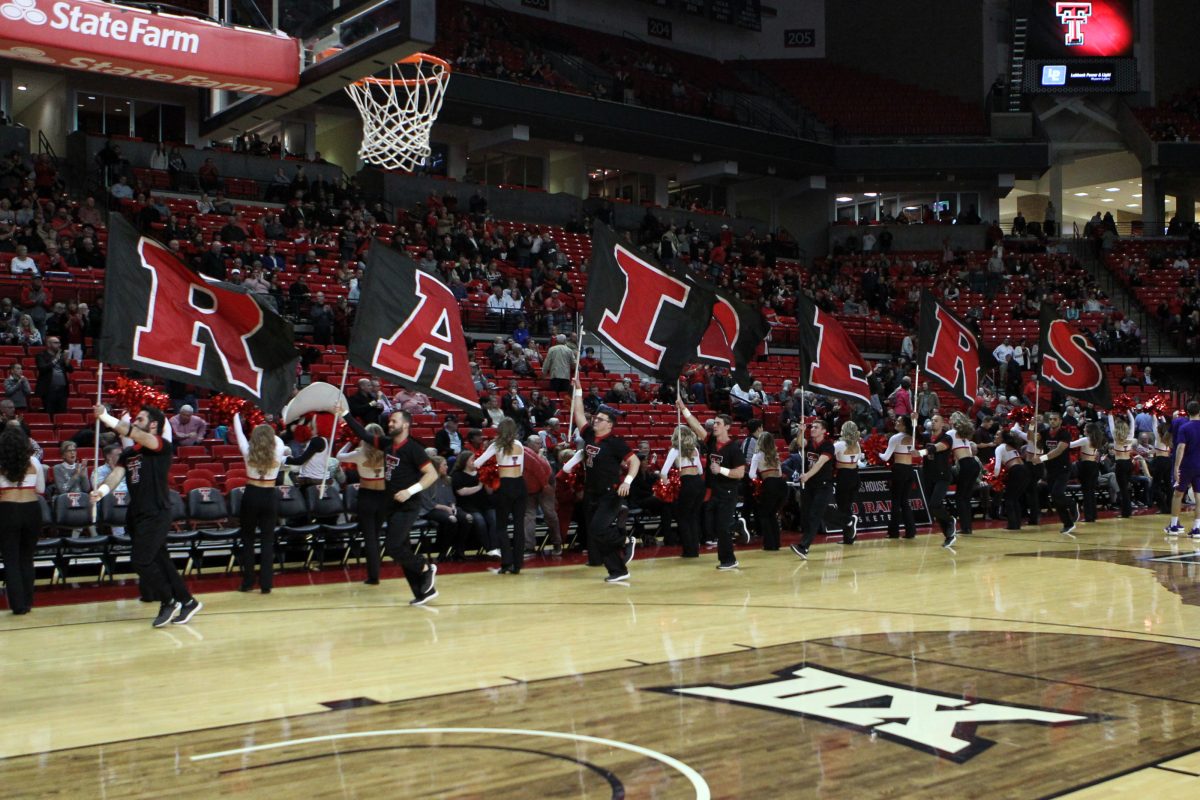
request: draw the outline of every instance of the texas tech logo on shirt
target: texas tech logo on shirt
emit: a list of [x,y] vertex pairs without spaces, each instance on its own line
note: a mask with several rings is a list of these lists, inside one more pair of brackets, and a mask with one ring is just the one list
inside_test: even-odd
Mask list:
[[731,687],[713,685],[678,688],[656,688],[651,691],[682,694],[754,707],[823,721],[890,740],[962,764],[989,748],[995,742],[975,735],[978,725],[1001,723],[1024,723],[1059,726],[1106,720],[1104,715],[1065,713],[1018,705],[976,701],[953,695],[907,688],[891,683],[808,665],[780,671],[777,679]]
[[390,481],[393,470],[399,465],[400,461],[398,457],[389,454],[385,456],[384,463],[384,475],[385,481]]
[[128,479],[128,483],[131,485],[140,483],[140,470],[142,457],[138,455],[132,457],[127,460],[126,468]]
[[586,468],[592,468],[594,457],[600,453],[600,446],[596,444],[588,444],[584,446],[586,455],[585,464]]

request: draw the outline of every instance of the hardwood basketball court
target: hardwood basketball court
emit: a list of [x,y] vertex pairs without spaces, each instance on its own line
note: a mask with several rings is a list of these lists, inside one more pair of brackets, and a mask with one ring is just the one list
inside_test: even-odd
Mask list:
[[1046,526],[1017,533],[984,528],[947,553],[939,536],[818,545],[806,564],[787,552],[740,551],[741,571],[718,574],[712,554],[695,562],[639,553],[630,586],[604,585],[598,572],[579,565],[529,569],[517,577],[480,573],[442,576],[434,606],[410,609],[403,580],[282,588],[268,596],[221,592],[201,595],[206,607],[190,625],[151,630],[146,606],[131,600],[35,608],[34,614],[0,619],[4,727],[0,731],[0,779],[8,797],[657,797],[1110,797],[1121,791],[1194,798],[1200,790],[1200,608],[1196,608],[1199,548],[1189,540],[1168,541],[1159,516],[1082,526],[1075,541]]

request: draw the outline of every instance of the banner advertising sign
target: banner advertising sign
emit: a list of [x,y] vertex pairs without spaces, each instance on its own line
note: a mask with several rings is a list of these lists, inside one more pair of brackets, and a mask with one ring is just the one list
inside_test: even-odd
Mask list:
[[0,56],[111,76],[135,78],[198,88],[267,95],[283,94],[297,87],[299,78],[299,41],[281,34],[223,25],[208,21],[87,0],[0,0]]
[[[890,481],[891,470],[885,467],[867,467],[860,470],[860,486],[852,504],[852,512],[858,516],[857,532],[887,530],[891,518]],[[921,470],[916,470],[917,484],[910,496],[910,505],[914,513],[915,523],[918,528],[931,525],[931,516],[925,500],[926,495]],[[796,493],[799,499],[798,484],[791,484]],[[828,531],[833,535],[840,531]],[[831,507],[837,507],[831,503]]]

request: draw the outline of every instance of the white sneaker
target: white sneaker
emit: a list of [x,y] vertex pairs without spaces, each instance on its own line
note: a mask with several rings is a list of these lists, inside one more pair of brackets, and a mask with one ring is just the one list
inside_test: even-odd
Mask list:
[[486,556],[494,558],[498,558],[502,555],[500,550],[498,548],[494,548],[485,552]]

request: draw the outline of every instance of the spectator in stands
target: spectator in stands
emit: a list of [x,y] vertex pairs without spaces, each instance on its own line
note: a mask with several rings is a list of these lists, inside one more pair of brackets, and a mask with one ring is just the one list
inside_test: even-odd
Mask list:
[[206,158],[197,172],[198,181],[202,191],[215,191],[221,187],[221,182],[219,172],[212,158]]
[[103,269],[105,265],[105,257],[97,247],[94,240],[91,237],[85,236],[81,238],[78,249],[75,253],[75,260],[78,267],[82,269]]
[[547,329],[551,326],[559,326],[563,321],[565,305],[562,300],[559,289],[552,289],[549,296],[545,298],[542,304],[544,313],[544,323]]
[[56,337],[49,337],[46,341],[45,349],[38,353],[35,359],[38,374],[37,379],[37,393],[42,401],[43,410],[53,416],[66,410],[69,385],[69,374],[74,368],[61,348],[61,340]]
[[334,319],[332,309],[327,303],[323,292],[318,291],[309,309],[309,320],[313,328],[313,341],[318,344],[327,346],[331,343]]
[[36,326],[32,318],[29,314],[22,314],[19,321],[15,339],[16,344],[28,347],[42,344],[42,336],[40,331]]
[[448,459],[453,459],[461,452],[463,443],[458,427],[458,417],[454,414],[446,414],[442,428],[435,434],[434,445],[441,457]]
[[378,423],[380,415],[380,399],[373,390],[369,379],[364,378],[358,380],[356,393],[347,398],[349,411],[352,416],[365,426],[374,423]]
[[628,404],[636,402],[636,399],[626,386],[625,381],[616,381],[608,392],[604,395],[604,403],[612,405]]
[[198,445],[203,440],[207,432],[208,426],[206,421],[196,414],[192,406],[185,404],[180,407],[178,414],[170,417],[169,422],[172,431],[174,447]]
[[1010,339],[1006,337],[993,351],[993,357],[999,366],[1000,381],[1003,385],[1006,379],[1006,373],[1011,356],[1013,356],[1014,350]]
[[21,313],[14,307],[12,299],[8,297],[0,298],[0,344],[8,344],[15,341],[17,329],[20,321]]
[[[103,461],[96,469],[93,474],[92,482],[94,486],[100,486],[118,465],[124,448],[118,443],[112,443],[103,448]],[[117,492],[128,492],[126,480],[123,478],[116,488]]]
[[84,357],[84,346],[85,338],[90,335],[89,306],[84,303],[72,302],[67,305],[67,314],[63,336],[67,344],[67,352],[68,358],[76,363],[81,363]]
[[1124,372],[1119,382],[1121,386],[1127,388],[1138,387],[1142,385],[1141,379],[1135,375],[1133,367],[1128,365],[1124,367]]
[[112,185],[110,192],[113,198],[119,202],[127,200],[132,200],[134,197],[134,189],[129,185],[126,177],[123,175],[118,178],[116,183]]
[[11,401],[16,411],[24,411],[28,406],[28,399],[33,393],[32,389],[27,378],[23,373],[23,365],[19,362],[13,362],[4,383],[4,397]]
[[496,428],[505,416],[504,412],[499,408],[499,401],[495,393],[487,396],[483,401],[483,410],[485,418],[489,427]]
[[1144,386],[1154,386],[1154,380],[1152,376],[1152,367],[1148,365],[1143,369],[1142,384]]
[[579,365],[579,371],[584,374],[588,374],[592,372],[603,372],[604,368],[602,362],[596,358],[594,348],[590,347],[586,347],[583,351],[583,356],[580,360]]
[[554,345],[550,347],[542,364],[542,375],[549,380],[549,387],[552,392],[564,392],[569,390],[575,358],[575,354],[567,344],[567,337],[561,334],[556,337]]
[[60,449],[61,463],[55,465],[53,472],[54,486],[55,492],[59,494],[71,492],[85,493],[91,491],[86,462],[78,459],[78,451],[76,443],[71,440],[61,442]]
[[888,399],[892,409],[897,417],[905,417],[910,416],[913,412],[913,408],[911,392],[911,379],[905,376],[898,386],[891,394]]
[[237,244],[243,242],[247,239],[247,234],[245,229],[236,216],[232,215],[227,217],[226,224],[222,227],[219,235],[222,243],[227,244]]
[[10,270],[12,275],[23,275],[25,274],[36,275],[40,273],[37,263],[28,253],[28,248],[22,244],[16,247],[16,253],[10,263]]

